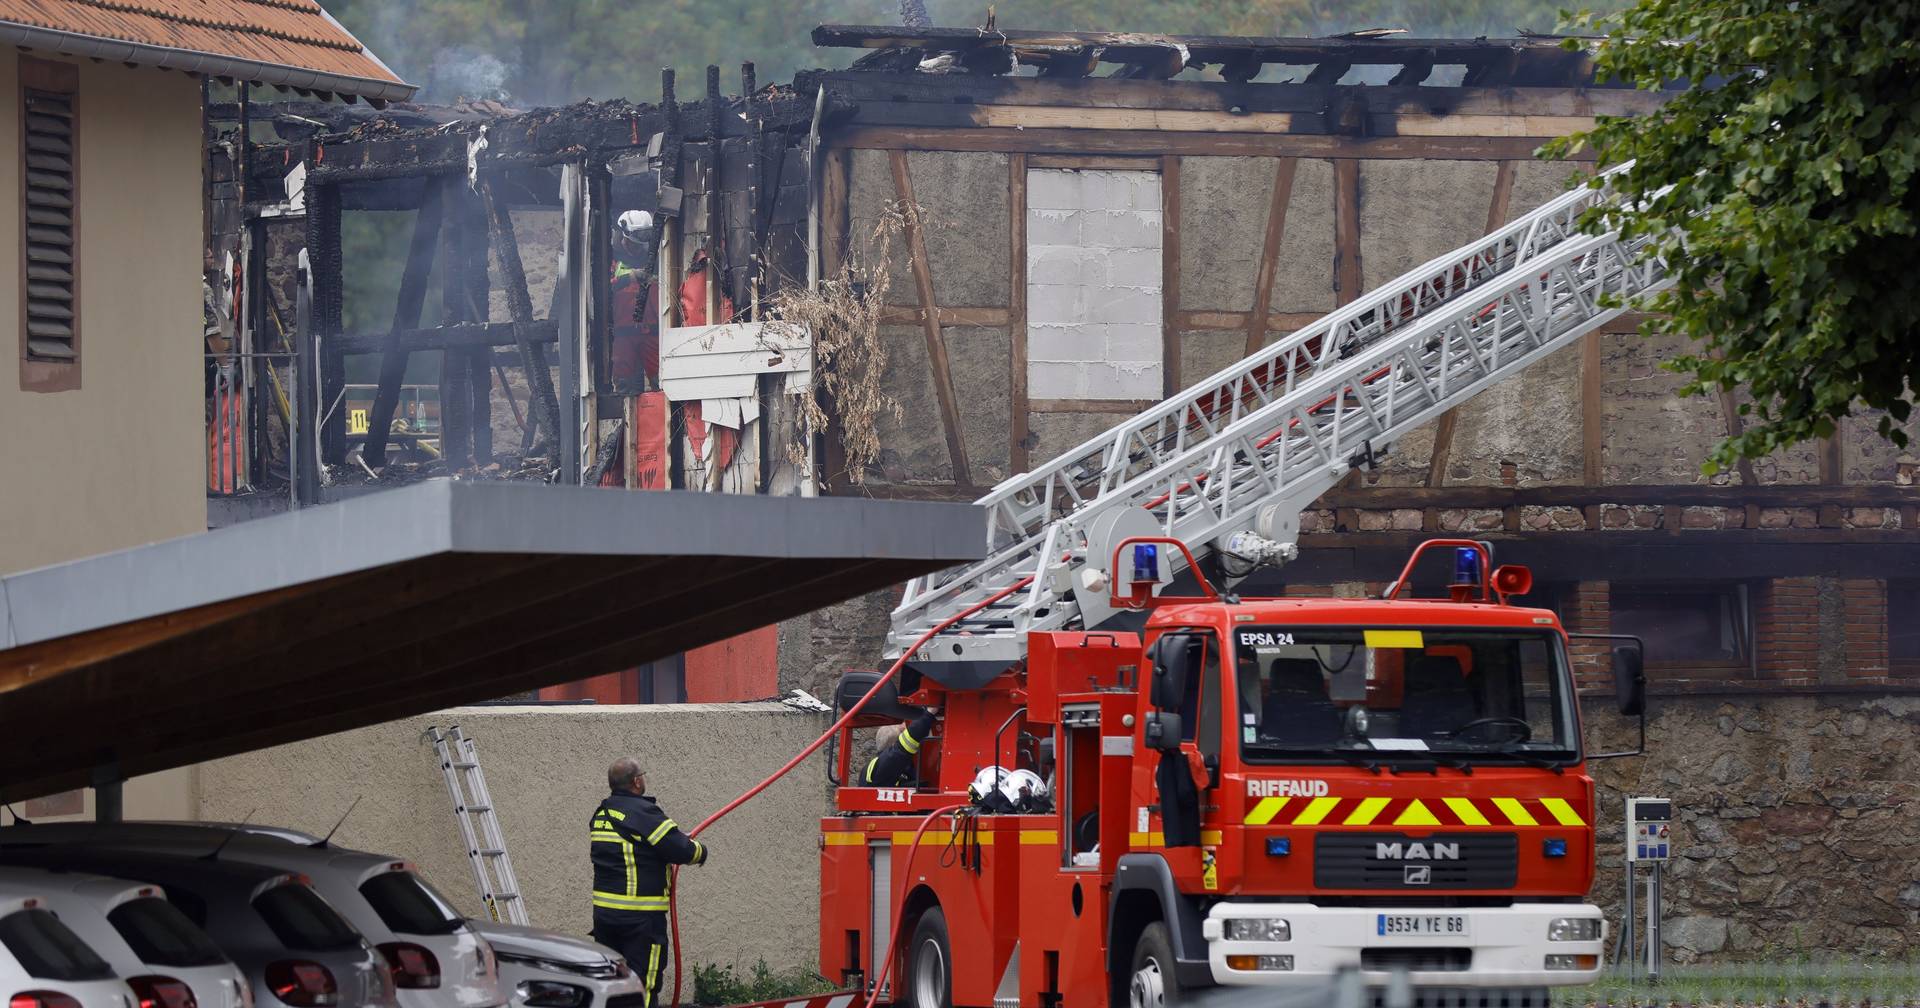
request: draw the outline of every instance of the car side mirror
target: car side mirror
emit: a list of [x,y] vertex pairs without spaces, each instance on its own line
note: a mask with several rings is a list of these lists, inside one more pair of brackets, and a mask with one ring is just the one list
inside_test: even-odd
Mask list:
[[1152,667],[1150,693],[1152,706],[1165,710],[1179,709],[1184,703],[1187,683],[1193,669],[1198,640],[1190,634],[1173,633],[1161,636],[1150,649]]
[[1646,710],[1646,684],[1643,653],[1637,643],[1629,645],[1616,646],[1612,651],[1612,668],[1618,711],[1625,716],[1641,716]]
[[1147,714],[1143,725],[1144,741],[1148,747],[1161,752],[1178,752],[1182,738],[1182,722],[1179,714],[1165,711],[1154,711]]

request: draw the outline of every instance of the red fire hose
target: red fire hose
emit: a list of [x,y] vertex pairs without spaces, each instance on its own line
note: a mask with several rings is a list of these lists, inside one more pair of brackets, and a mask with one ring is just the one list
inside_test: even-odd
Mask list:
[[[907,659],[935,635],[957,622],[1027,586],[1033,579],[1027,577],[971,605],[930,628],[902,653],[873,686],[820,736],[772,774],[704,819],[688,833],[695,838],[716,822],[759,794],[776,781],[794,769],[846,726],[882,688],[894,678]],[[671,940],[670,950],[674,963],[673,1006],[679,1006],[682,984],[682,961],[677,923],[677,866],[669,874],[669,916]],[[890,963],[894,942],[889,942],[888,963],[875,963],[875,996],[879,989],[877,981]],[[963,807],[956,805],[928,814],[919,830],[923,832],[936,816]],[[870,995],[864,1008],[871,1008],[875,997]],[[895,907],[896,919],[900,907]]]

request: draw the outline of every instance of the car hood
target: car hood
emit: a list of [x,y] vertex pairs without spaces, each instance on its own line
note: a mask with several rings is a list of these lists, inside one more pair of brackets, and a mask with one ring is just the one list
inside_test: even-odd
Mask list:
[[573,964],[588,965],[605,962],[618,957],[618,953],[594,942],[557,932],[507,923],[470,919],[467,924],[498,952],[530,958],[538,958]]

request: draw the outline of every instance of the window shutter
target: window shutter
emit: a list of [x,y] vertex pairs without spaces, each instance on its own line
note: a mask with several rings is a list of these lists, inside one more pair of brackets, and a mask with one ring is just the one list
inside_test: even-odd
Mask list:
[[26,303],[27,355],[30,359],[63,362],[76,360],[74,182],[74,120],[72,95],[23,88],[25,208]]

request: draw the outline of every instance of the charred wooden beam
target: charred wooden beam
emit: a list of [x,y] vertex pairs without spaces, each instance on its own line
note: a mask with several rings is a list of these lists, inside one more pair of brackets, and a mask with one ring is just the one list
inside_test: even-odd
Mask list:
[[1335,83],[1349,71],[1353,65],[1352,61],[1334,58],[1329,58],[1318,62],[1302,82],[1309,85],[1330,85]]
[[493,198],[490,180],[483,180],[480,190],[486,209],[489,242],[501,267],[515,339],[527,377],[532,403],[529,411],[540,429],[529,447],[531,454],[552,457],[560,427],[558,401],[543,348],[533,340],[533,310],[523,265],[509,210]]
[[1435,58],[1431,50],[1427,50],[1415,58],[1409,59],[1395,75],[1388,82],[1390,86],[1417,86],[1430,76],[1435,64]]
[[410,353],[400,340],[401,333],[418,325],[423,306],[426,289],[439,245],[446,184],[430,186],[417,216],[407,259],[404,265],[391,326],[385,344],[379,379],[362,454],[364,463],[377,469],[386,465],[386,444]]
[[312,289],[310,312],[311,331],[320,349],[316,363],[318,394],[320,460],[330,465],[345,462],[345,411],[332,408],[344,390],[345,378],[341,355],[330,341],[341,329],[342,307],[341,211],[337,186],[311,184],[307,190],[307,241]]
[[1099,62],[1099,49],[1092,46],[1074,46],[1060,49],[1044,49],[1027,52],[1022,55],[1022,61],[1038,66],[1041,78],[1055,78],[1080,79],[1090,75]]

